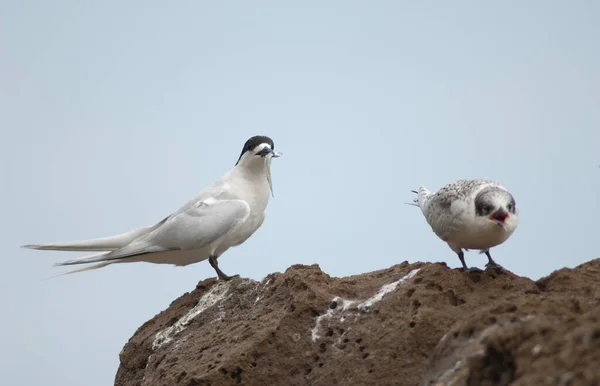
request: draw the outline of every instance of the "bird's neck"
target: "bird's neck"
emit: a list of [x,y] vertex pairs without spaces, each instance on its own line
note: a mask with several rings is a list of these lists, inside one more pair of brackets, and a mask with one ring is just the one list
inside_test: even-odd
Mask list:
[[232,171],[233,173],[241,176],[245,179],[258,180],[258,179],[262,180],[263,178],[266,182],[267,165],[263,162],[250,162],[252,163],[240,164],[236,165]]
[[243,156],[235,167],[234,169],[239,169],[240,172],[248,174],[254,174],[258,176],[265,175],[267,166],[266,158],[262,158],[250,157]]
[[270,189],[267,177],[267,172],[266,165],[262,164],[263,165],[251,165],[251,168],[246,165],[238,165],[230,171],[230,178],[229,183],[237,186],[238,190],[238,197],[248,202],[254,210],[258,210],[258,212],[264,211],[269,198]]

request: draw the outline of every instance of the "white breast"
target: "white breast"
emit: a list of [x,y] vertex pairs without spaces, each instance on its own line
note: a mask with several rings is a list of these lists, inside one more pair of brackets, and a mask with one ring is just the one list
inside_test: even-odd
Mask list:
[[246,202],[250,208],[250,212],[247,218],[234,229],[222,238],[214,243],[215,251],[215,255],[219,255],[223,253],[231,247],[239,245],[246,241],[264,222],[265,212],[269,199],[269,187],[265,177],[255,176],[245,176],[246,178],[240,179],[236,179],[234,186],[232,181],[229,192],[235,192],[231,198],[240,199]]

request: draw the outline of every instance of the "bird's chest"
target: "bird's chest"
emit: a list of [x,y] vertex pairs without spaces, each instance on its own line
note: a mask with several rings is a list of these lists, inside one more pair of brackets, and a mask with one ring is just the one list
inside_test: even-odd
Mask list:
[[247,219],[242,223],[239,226],[238,230],[232,234],[233,239],[232,241],[234,245],[244,242],[249,237],[261,226],[264,220],[266,208],[269,200],[269,193],[268,182],[263,184],[250,184],[243,190],[248,193],[243,197],[240,198],[250,206],[250,212]]
[[506,231],[500,226],[492,222],[480,223],[473,221],[467,221],[459,227],[459,231],[454,233],[453,238],[455,243],[469,249],[486,249],[504,242],[508,236]]
[[226,243],[232,246],[236,246],[241,244],[247,240],[262,224],[264,220],[265,216],[264,211],[257,211],[255,207],[251,212],[247,220],[241,224],[240,224],[238,229],[230,234]]

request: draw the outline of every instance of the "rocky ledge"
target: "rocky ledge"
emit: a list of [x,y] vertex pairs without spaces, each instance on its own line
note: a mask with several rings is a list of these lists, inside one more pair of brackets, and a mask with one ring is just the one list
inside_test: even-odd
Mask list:
[[563,268],[535,282],[507,271],[488,270],[482,273],[468,273],[439,264],[405,262],[387,269],[344,278],[334,278],[321,271],[318,265],[289,267],[285,273],[272,273],[260,282],[238,278],[225,282],[209,279],[200,282],[192,292],[184,294],[163,311],[140,327],[122,350],[115,385],[321,385],[600,385],[600,258],[571,269]]

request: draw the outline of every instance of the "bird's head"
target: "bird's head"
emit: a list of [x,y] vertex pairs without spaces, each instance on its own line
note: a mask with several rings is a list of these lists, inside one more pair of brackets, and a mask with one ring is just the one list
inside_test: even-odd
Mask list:
[[249,139],[245,143],[239,158],[235,166],[261,172],[266,171],[266,177],[272,193],[272,183],[270,170],[271,160],[282,155],[282,154],[274,151],[274,143],[272,139],[266,136],[254,136]]
[[264,136],[254,136],[249,139],[245,143],[239,158],[235,164],[244,167],[249,167],[267,165],[269,164],[270,159],[279,157],[283,154],[274,151],[274,143],[271,138]]
[[515,230],[519,221],[518,212],[514,198],[508,191],[500,187],[495,186],[491,186],[480,191],[476,196],[474,201],[475,207],[475,214],[477,218],[484,221],[489,224],[500,227],[510,233]]

